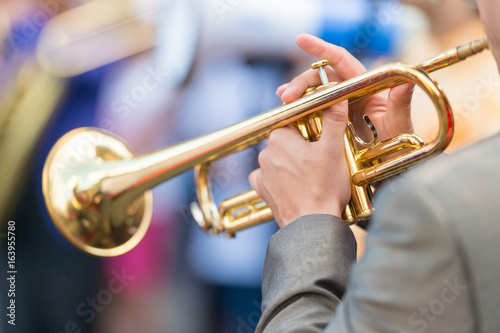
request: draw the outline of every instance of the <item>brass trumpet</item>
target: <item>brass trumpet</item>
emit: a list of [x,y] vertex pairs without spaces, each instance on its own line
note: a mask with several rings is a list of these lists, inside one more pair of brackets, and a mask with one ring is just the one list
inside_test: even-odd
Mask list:
[[[208,174],[212,161],[249,147],[265,139],[273,129],[294,123],[307,140],[317,140],[321,134],[321,110],[346,99],[351,103],[406,81],[414,82],[430,97],[437,111],[440,128],[435,139],[429,144],[414,134],[405,134],[377,143],[374,137],[368,144],[360,140],[350,126],[346,129],[345,140],[346,157],[352,178],[352,198],[344,213],[344,219],[350,224],[369,218],[373,211],[371,204],[371,184],[399,173],[444,150],[451,140],[453,132],[453,116],[447,98],[428,73],[460,61],[487,48],[488,41],[484,38],[447,51],[416,66],[396,63],[386,65],[341,83],[328,83],[322,75],[323,85],[308,90],[303,97],[292,103],[278,107],[216,132],[143,155],[135,156],[127,145],[110,133],[96,128],[81,128],[71,131],[58,140],[47,157],[42,176],[43,191],[47,208],[57,228],[77,248],[97,256],[114,256],[122,254],[133,248],[146,233],[152,215],[152,196],[149,189],[191,168],[195,168],[198,203],[192,205],[193,216],[203,230],[216,234],[223,232],[233,235],[238,231],[272,219],[271,211],[253,190],[224,201],[218,209],[212,198]],[[390,158],[394,153],[402,150],[409,151]],[[319,63],[319,71],[324,63]]]

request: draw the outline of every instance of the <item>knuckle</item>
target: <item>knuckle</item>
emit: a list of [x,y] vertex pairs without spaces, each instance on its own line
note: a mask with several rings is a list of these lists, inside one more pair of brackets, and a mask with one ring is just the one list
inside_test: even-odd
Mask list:
[[349,54],[349,53],[346,48],[345,48],[341,46],[337,46],[338,48],[338,50],[342,55],[343,56],[347,54]]
[[268,148],[276,145],[279,144],[281,135],[281,132],[284,130],[280,128],[280,129],[273,130],[270,134],[268,140]]
[[267,149],[276,151],[283,148],[287,146],[288,143],[293,142],[295,143],[298,139],[298,138],[302,139],[297,129],[291,125],[279,128],[272,131],[268,139],[268,144]]
[[268,148],[266,148],[259,153],[258,158],[258,162],[260,166],[264,165],[265,164],[267,160],[267,156]]
[[254,188],[258,187],[258,186],[260,182],[259,176],[260,170],[258,169],[251,172],[248,177],[248,180],[251,186]]
[[324,120],[328,121],[337,122],[347,122],[348,114],[347,105],[344,103],[338,103],[328,108],[324,114]]
[[331,110],[330,111],[330,119],[334,121],[335,122],[345,122],[347,119],[347,114],[348,113],[344,112],[344,109],[339,107],[335,107]]
[[[306,85],[304,77],[301,75],[299,76],[294,78],[290,83],[289,87],[291,87],[294,89],[302,90],[302,86]],[[296,97],[295,95],[294,97]]]
[[336,50],[337,48],[336,52],[330,52],[331,54],[333,65],[335,65],[343,62],[347,54],[349,54],[349,53],[344,47],[340,46],[335,46]]

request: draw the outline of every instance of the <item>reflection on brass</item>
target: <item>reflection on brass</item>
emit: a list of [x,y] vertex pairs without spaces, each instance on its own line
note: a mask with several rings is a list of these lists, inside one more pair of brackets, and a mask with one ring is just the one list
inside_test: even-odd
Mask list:
[[[75,246],[94,255],[109,256],[122,254],[137,244],[145,233],[150,220],[152,209],[149,189],[191,168],[195,168],[198,202],[192,205],[193,215],[205,232],[233,234],[241,230],[272,219],[271,211],[253,190],[224,201],[218,209],[212,198],[208,174],[212,161],[252,146],[266,138],[272,130],[294,123],[301,127],[309,140],[314,141],[321,133],[319,114],[322,110],[334,104],[347,100],[351,103],[406,81],[414,82],[430,97],[437,111],[439,122],[439,130],[435,139],[428,144],[414,134],[404,134],[361,149],[354,139],[352,130],[346,128],[345,142],[346,156],[352,178],[352,199],[344,214],[345,220],[350,223],[367,219],[373,211],[371,204],[371,184],[399,173],[444,150],[451,140],[453,132],[453,118],[450,106],[445,95],[427,73],[460,60],[469,55],[480,51],[488,45],[484,39],[444,53],[416,67],[398,63],[389,64],[341,83],[327,83],[310,91],[297,101],[283,105],[221,130],[144,155],[134,156],[124,144],[108,132],[93,128],[76,129],[63,136],[52,149],[45,163],[42,182],[46,205],[57,227]],[[308,128],[313,122],[315,129]]]

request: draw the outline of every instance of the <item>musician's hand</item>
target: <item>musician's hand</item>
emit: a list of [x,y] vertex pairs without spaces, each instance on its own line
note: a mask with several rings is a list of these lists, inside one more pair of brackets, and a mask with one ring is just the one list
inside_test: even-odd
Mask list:
[[267,146],[259,155],[259,163],[261,167],[250,174],[249,179],[250,183],[271,209],[279,226],[283,227],[301,216],[317,213],[332,214],[340,217],[350,198],[350,183],[344,149],[344,137],[347,119],[347,103],[343,102],[323,111],[323,133],[321,139],[316,142],[306,142],[295,127],[290,126],[272,131]]
[[[411,117],[411,101],[414,84],[407,83],[393,88],[389,91],[377,94],[353,104],[349,107],[349,118],[354,125],[358,134],[366,141],[370,141],[371,137],[367,127],[361,119],[364,114],[368,115],[371,121],[377,130],[379,141],[405,133],[413,133],[413,128]],[[328,60],[329,66],[325,67],[330,81],[341,82],[357,76],[366,72],[364,66],[355,58],[343,48],[328,43],[316,37],[306,34],[302,34],[297,37],[297,45],[310,54],[318,58]],[[298,99],[308,87],[321,85],[321,80],[316,70],[309,69],[288,83],[279,87],[277,93],[286,104]]]
[[[306,142],[293,126],[275,130],[271,134],[267,148],[263,150],[259,156],[260,169],[254,171],[249,178],[251,185],[261,196],[271,209],[279,225],[283,227],[303,215],[318,213],[332,214],[340,217],[350,198],[350,183],[345,157],[343,140],[348,113],[359,135],[363,136],[363,129],[366,135],[366,126],[359,126],[363,115],[367,114],[376,128],[380,140],[413,130],[410,112],[410,105],[413,87],[410,83],[393,88],[387,93],[378,94],[365,99],[349,107],[344,103],[333,106],[324,112],[323,119],[324,124],[322,138],[317,142]],[[366,72],[362,64],[344,49],[325,42],[313,36],[302,34],[297,37],[297,45],[319,59],[327,59],[330,65],[326,68],[330,81],[341,82]],[[287,84],[279,87],[277,93],[286,104],[299,98],[308,87],[320,85],[320,77],[316,71],[308,70]]]

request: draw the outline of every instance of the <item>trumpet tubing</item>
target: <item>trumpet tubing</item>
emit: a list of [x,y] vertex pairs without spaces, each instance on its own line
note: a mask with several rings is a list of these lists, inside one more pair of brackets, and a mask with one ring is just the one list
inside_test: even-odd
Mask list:
[[[272,219],[272,212],[253,190],[224,201],[218,209],[212,198],[209,177],[210,164],[215,160],[254,145],[267,137],[272,130],[294,123],[306,140],[316,141],[321,134],[321,110],[347,99],[351,103],[406,81],[414,82],[428,95],[437,110],[439,121],[439,133],[432,142],[426,143],[415,134],[405,134],[377,143],[373,140],[360,150],[360,140],[350,127],[346,128],[345,142],[346,156],[352,179],[352,199],[343,216],[348,224],[367,219],[372,213],[370,184],[396,174],[442,151],[450,142],[453,131],[453,117],[446,96],[427,73],[459,61],[488,47],[485,38],[448,51],[416,67],[399,63],[388,64],[341,83],[326,83],[310,90],[299,100],[273,109],[218,131],[144,155],[135,156],[123,142],[108,132],[93,128],[76,129],[64,135],[54,146],[46,159],[42,179],[43,191],[47,208],[57,228],[77,248],[97,256],[115,256],[126,252],[135,246],[145,234],[152,214],[152,197],[149,189],[189,169],[195,168],[198,203],[192,204],[193,216],[203,230],[213,233],[225,233],[232,235],[241,230]],[[411,151],[390,159],[391,154],[404,149]]]

